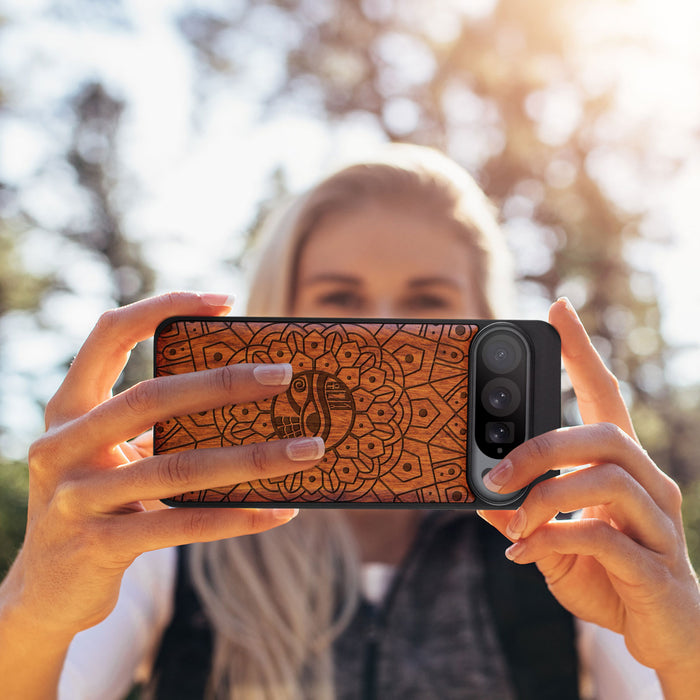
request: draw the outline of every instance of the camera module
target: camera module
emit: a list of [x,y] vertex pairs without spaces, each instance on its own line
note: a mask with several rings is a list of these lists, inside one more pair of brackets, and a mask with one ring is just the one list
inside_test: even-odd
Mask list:
[[511,449],[526,439],[530,429],[530,366],[532,355],[527,339],[516,326],[508,322],[496,322],[481,332],[481,337],[477,336],[473,349],[475,361],[470,376],[475,397],[470,414],[476,443],[476,452],[481,460],[500,459]]
[[[526,491],[525,487],[513,493],[495,493],[484,484],[484,475],[515,448],[533,435],[559,424],[560,346],[556,331],[542,322],[534,321],[496,321],[484,323],[477,333],[470,350],[469,378],[470,398],[468,417],[469,438],[467,472],[469,484],[477,498],[494,507],[507,507],[519,500]],[[541,375],[535,383],[536,371]]]

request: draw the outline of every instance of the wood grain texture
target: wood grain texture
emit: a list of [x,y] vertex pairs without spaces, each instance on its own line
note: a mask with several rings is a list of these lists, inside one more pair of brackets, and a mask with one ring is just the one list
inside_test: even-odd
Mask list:
[[157,423],[153,434],[156,453],[234,445],[297,436],[322,436],[327,453],[316,467],[283,477],[229,485],[180,495],[170,500],[182,504],[356,503],[457,504],[475,500],[467,485],[467,415],[469,347],[478,327],[457,323],[391,323],[379,322],[341,323],[315,320],[235,319],[179,319],[162,328],[155,341],[156,375],[176,374],[244,362],[290,362],[294,372],[288,391],[265,401],[230,406]]

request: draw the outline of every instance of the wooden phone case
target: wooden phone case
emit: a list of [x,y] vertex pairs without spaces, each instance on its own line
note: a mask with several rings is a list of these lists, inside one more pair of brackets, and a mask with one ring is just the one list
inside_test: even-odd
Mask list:
[[155,424],[154,453],[236,445],[282,438],[319,435],[325,440],[326,454],[315,468],[281,477],[221,486],[175,496],[164,501],[171,505],[240,505],[255,506],[285,503],[325,506],[332,505],[479,506],[467,480],[468,397],[470,347],[481,322],[435,321],[388,321],[202,317],[168,319],[157,329],[154,348],[156,376],[177,374],[238,363],[289,362],[294,370],[288,391],[263,401],[228,406]]

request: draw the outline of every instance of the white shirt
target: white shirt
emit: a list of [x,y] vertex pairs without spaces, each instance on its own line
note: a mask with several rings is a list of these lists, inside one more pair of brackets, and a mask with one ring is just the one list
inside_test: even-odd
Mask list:
[[[118,601],[113,612],[101,623],[77,635],[72,643],[67,656],[59,686],[59,700],[118,700],[124,697],[136,681],[146,677],[156,654],[161,637],[172,615],[177,563],[176,550],[166,549],[146,553],[137,558],[125,573]],[[577,620],[577,645],[582,668],[582,678],[587,679],[593,687],[585,688],[586,696],[602,700],[663,700],[663,695],[655,672],[636,661],[628,652],[622,636],[593,624]],[[364,594],[371,602],[380,603],[388,589],[395,571],[394,567],[382,564],[366,564],[362,573]]]

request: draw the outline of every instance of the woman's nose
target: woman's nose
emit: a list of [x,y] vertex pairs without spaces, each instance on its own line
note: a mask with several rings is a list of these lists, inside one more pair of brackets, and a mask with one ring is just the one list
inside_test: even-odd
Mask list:
[[371,301],[373,302],[368,305],[368,315],[373,318],[393,318],[399,315],[397,311],[396,306],[390,299],[379,299]]

